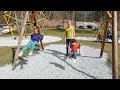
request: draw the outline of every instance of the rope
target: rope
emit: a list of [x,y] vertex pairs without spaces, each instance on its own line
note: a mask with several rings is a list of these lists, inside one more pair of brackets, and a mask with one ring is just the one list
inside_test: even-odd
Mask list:
[[96,31],[95,36],[93,36],[93,38],[96,37],[97,34],[99,30],[102,28],[102,31],[100,32],[103,32],[104,28],[103,26],[103,29],[102,27],[104,24],[104,21],[100,26],[98,31],[97,29],[97,33]]

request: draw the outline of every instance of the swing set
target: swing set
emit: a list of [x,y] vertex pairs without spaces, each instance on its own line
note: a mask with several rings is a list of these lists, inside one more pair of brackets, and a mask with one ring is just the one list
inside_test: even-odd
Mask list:
[[[112,35],[113,37],[112,44],[112,69],[113,73],[112,71],[113,79],[118,79],[118,74],[119,70],[118,69],[118,51],[117,38],[116,40],[117,36],[117,11],[106,11],[105,13],[107,14],[107,18],[105,24],[104,32],[103,41],[101,46],[100,59],[103,55],[103,51],[104,51],[105,44],[107,33],[107,31],[109,27],[109,22],[113,21],[112,22],[112,33],[113,31]],[[24,32],[24,28],[26,24],[27,19],[26,19],[28,16],[29,11],[26,11],[26,12],[23,23],[22,22],[22,27],[20,37],[18,43],[17,49],[15,55],[13,64],[15,64],[15,63],[18,58],[18,54],[20,49],[20,45],[22,40],[22,36]],[[42,28],[40,25],[40,22],[37,22],[38,18],[39,20],[38,13],[40,12],[36,11],[32,11],[32,19],[35,23],[35,25]]]
[[[119,72],[118,61],[118,46],[117,39],[120,38],[120,37],[117,37],[117,11],[105,11],[106,16],[105,20],[106,18],[105,22],[102,23],[99,29],[101,29],[103,25],[103,30],[102,28],[103,34],[103,39],[101,47],[100,56],[99,55],[100,59],[103,55],[104,48],[106,43],[106,38],[109,27],[109,23],[112,22],[112,26],[111,24],[112,28],[112,78],[114,79],[118,79]],[[97,35],[98,31],[97,29],[97,31],[94,37]],[[85,19],[84,20],[85,22]]]

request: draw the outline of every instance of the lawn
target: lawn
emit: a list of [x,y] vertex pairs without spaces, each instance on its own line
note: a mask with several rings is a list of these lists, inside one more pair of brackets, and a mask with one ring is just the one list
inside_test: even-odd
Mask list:
[[[16,48],[14,47],[0,47],[0,65],[8,64],[12,62],[13,56],[13,48]],[[63,40],[64,36],[64,30],[49,29],[44,29],[43,33],[45,34],[43,35],[57,36],[62,38]],[[94,37],[97,32],[96,31],[86,30],[76,30],[76,37],[80,36],[93,37]],[[107,54],[108,52],[109,57],[107,65],[108,64],[110,66],[111,66],[112,54],[112,45],[109,43],[108,42],[105,46],[105,50],[104,50]],[[85,45],[97,48],[101,48],[101,44],[99,43],[94,42],[90,41],[78,41],[78,43],[82,43],[80,44]],[[64,40],[61,41],[52,43],[52,44],[63,44],[64,42]],[[11,36],[11,34],[9,33],[7,34],[0,35],[3,36]],[[119,66],[120,64],[120,52],[118,52],[119,60]],[[120,50],[120,44],[118,44],[118,50]],[[51,44],[51,43],[47,43],[49,44],[44,44],[45,46]],[[120,35],[120,31],[118,31],[118,35]],[[28,52],[28,50],[25,55],[23,56],[26,56]],[[119,69],[120,71],[120,68]]]

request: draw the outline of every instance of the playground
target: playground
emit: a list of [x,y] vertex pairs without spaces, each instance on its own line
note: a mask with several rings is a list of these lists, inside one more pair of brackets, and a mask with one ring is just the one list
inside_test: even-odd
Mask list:
[[[12,68],[12,65],[10,64],[12,61],[12,50],[13,46],[18,45],[14,43],[18,41],[19,40],[14,40],[12,37],[10,38],[9,39],[14,41],[8,46],[8,44],[6,49],[0,49],[7,52],[8,51],[10,55],[9,58],[11,58],[10,60],[6,58],[8,58],[9,57],[2,56],[2,60],[3,59],[2,63],[6,62],[3,60],[8,60],[10,61],[5,61],[9,64],[0,68],[1,74],[0,78],[9,78],[13,79],[18,78],[41,78],[41,79],[44,78],[48,79],[53,78],[58,78],[63,79],[61,78],[68,79],[73,79],[71,78],[80,79],[110,79],[112,78],[111,71],[111,59],[110,61],[111,55],[111,50],[108,48],[111,48],[110,44],[107,44],[108,47],[105,47],[106,53],[105,51],[102,58],[99,58],[100,48],[101,44],[91,41],[83,40],[85,39],[79,40],[78,38],[78,42],[80,42],[84,45],[81,46],[81,56],[78,56],[77,61],[76,63],[71,62],[70,64],[69,59],[69,58],[64,56],[65,52],[65,46],[63,40],[62,33],[63,35],[64,33],[64,31],[56,31],[55,29],[51,30],[49,29],[43,32],[48,36],[49,35],[50,36],[45,40],[51,41],[55,41],[53,40],[54,38],[56,42],[51,42],[45,43],[48,41],[43,41],[45,44],[45,51],[43,52],[38,50],[37,54],[34,56],[30,56],[32,57],[27,56],[27,52],[23,59],[23,61],[18,63],[16,67]],[[8,38],[9,37],[4,37],[4,39],[8,40]],[[1,47],[6,47],[6,46],[3,46],[0,42]],[[77,37],[76,38],[78,37],[79,33],[77,34],[76,32]],[[23,45],[27,43],[28,42],[21,44]],[[50,31],[53,34],[49,34]],[[2,53],[1,51],[1,55],[3,55]],[[50,38],[51,35],[52,38]],[[29,38],[28,36],[27,40]],[[95,53],[90,53],[93,52]],[[79,32],[81,32],[80,30]],[[61,34],[59,34],[60,32]],[[49,38],[49,40],[47,39]],[[5,43],[3,44],[5,45]],[[48,31],[48,34],[47,33]],[[86,35],[87,37],[87,34]],[[2,37],[3,39],[3,36]],[[1,36],[0,38],[1,39]],[[1,41],[3,40],[0,40]],[[24,43],[24,40],[23,41]],[[6,74],[7,73],[9,74]]]
[[[81,43],[80,51],[80,55],[77,56],[76,63],[72,62],[69,61],[69,57],[65,55],[66,50],[66,46],[64,42],[64,30],[58,30],[54,28],[43,28],[45,29],[41,32],[44,33],[44,40],[43,38],[42,43],[44,46],[44,50],[41,49],[41,44],[40,46],[36,46],[34,55],[30,56],[28,56],[28,49],[27,52],[21,58],[17,59],[15,66],[12,66],[14,61],[15,57],[14,58],[18,45],[18,43],[20,39],[19,37],[15,39],[14,37],[17,35],[17,31],[12,31],[12,32],[8,30],[1,32],[0,33],[0,79],[112,79],[112,40],[110,40],[106,43],[102,57],[100,59],[100,55],[102,43],[97,43],[96,41],[97,37],[96,33],[98,33],[97,31],[93,31],[84,29],[76,29],[76,37],[77,43]],[[29,42],[31,33],[28,33],[26,38],[23,36],[20,49],[24,46]],[[118,49],[120,49],[120,41],[118,41]],[[118,60],[120,60],[120,54],[118,51]],[[120,31],[118,31],[118,36],[120,35]],[[102,28],[101,30],[98,31],[102,31]],[[101,33],[104,34],[104,32]]]

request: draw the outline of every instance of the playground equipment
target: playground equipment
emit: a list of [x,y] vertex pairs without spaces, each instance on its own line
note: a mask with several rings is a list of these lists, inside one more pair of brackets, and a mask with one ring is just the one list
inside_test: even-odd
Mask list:
[[18,19],[16,19],[16,18],[12,16],[12,11],[5,11],[3,14],[6,24],[9,28],[9,29],[13,37],[15,35],[13,34],[14,26],[13,28],[11,24],[12,24],[14,23],[9,23],[11,18],[12,19],[19,21],[20,22],[22,21]]
[[104,28],[106,22],[102,22],[98,30],[96,30],[96,32],[94,36],[95,38],[96,36],[100,30],[102,30],[101,33],[103,32]]
[[[112,26],[111,26],[111,23],[109,23],[109,27],[107,31],[107,36],[106,36],[106,43],[108,43],[110,39],[112,41],[112,29],[111,28]],[[98,36],[101,34],[103,36],[102,34],[104,29],[105,25],[104,26],[105,22],[104,22],[104,24],[102,23],[100,27],[99,30],[101,30],[101,31],[97,31],[97,32],[94,37],[96,37],[97,34],[98,33]],[[117,42],[119,42],[119,36],[117,36]],[[100,42],[102,43],[103,40],[103,38],[101,38]],[[99,40],[98,37],[97,38],[96,41],[99,42]],[[102,29],[100,28],[103,27]],[[102,26],[103,25],[103,26]],[[99,33],[98,32],[99,32]]]
[[82,54],[80,53],[81,43],[80,45],[79,43],[80,47],[78,50],[78,54],[76,55],[80,56]]
[[[77,55],[80,56],[82,54],[80,52],[81,44],[79,44],[80,46],[78,50],[77,51]],[[71,45],[70,43],[69,48],[71,52],[70,44]]]
[[113,78],[114,79],[118,79],[118,74],[119,76],[118,71],[119,73],[118,68],[118,50],[117,35],[117,11],[107,11],[106,10],[107,18],[105,26],[103,40],[100,54],[100,57],[102,57],[104,49],[105,43],[106,41],[107,31],[109,27],[109,24],[112,20],[112,70],[113,74],[112,72]]
[[[40,28],[40,31],[43,35],[43,32],[42,31],[46,22],[46,16],[40,11],[32,11],[31,14],[32,14],[31,17],[31,22],[29,20],[29,23],[31,23],[35,24],[33,25],[36,26]],[[19,53],[22,40],[22,37],[24,33],[26,24],[27,24],[27,20],[29,16],[29,13],[31,12],[27,11],[26,10],[25,15],[23,21],[20,23],[22,23],[21,27],[22,25],[21,30],[19,36],[18,45],[15,55],[13,63],[13,66],[15,66],[15,64],[18,58],[18,53]],[[42,49],[43,51],[44,49],[44,47],[41,39],[40,41]],[[16,19],[17,25],[18,23],[18,22]],[[8,21],[7,24],[9,27]],[[42,20],[41,18],[42,16]],[[9,15],[9,17],[10,17],[10,16]],[[18,25],[18,26],[19,26],[20,25]],[[17,28],[18,28],[18,27],[17,26]]]
[[[3,15],[7,26],[8,26],[13,37],[15,37],[14,33],[13,32],[15,29],[18,33],[19,35],[20,31],[21,30],[19,30],[22,25],[21,24],[23,21],[24,12],[22,11],[21,10],[19,18],[16,12],[17,11],[5,11]],[[27,26],[31,26],[29,24],[37,23],[37,26],[40,27],[41,33],[43,29],[46,22],[46,17],[43,13],[42,11],[34,12],[36,11],[31,11],[30,13],[29,11],[29,17],[28,15],[27,20],[26,24],[27,22],[25,29],[25,38],[27,35],[26,36],[27,32]]]

